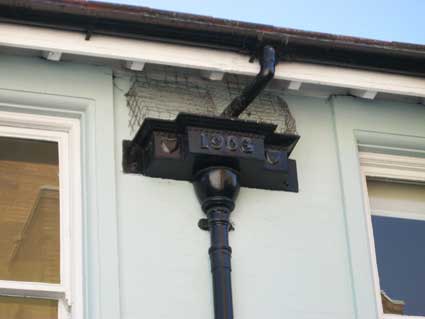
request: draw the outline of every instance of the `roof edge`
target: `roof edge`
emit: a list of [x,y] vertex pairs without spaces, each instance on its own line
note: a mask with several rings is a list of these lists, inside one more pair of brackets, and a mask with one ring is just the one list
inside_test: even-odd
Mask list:
[[363,69],[369,69],[402,74],[425,75],[425,45],[391,42],[314,32],[309,32],[260,24],[250,23],[168,11],[132,6],[91,1],[71,0],[28,0],[24,1],[8,0],[0,0],[0,21],[57,28],[85,32],[88,38],[93,34],[100,34],[184,44],[240,52],[255,56],[260,48],[266,44],[275,46],[282,61],[310,62],[329,65],[353,67]]

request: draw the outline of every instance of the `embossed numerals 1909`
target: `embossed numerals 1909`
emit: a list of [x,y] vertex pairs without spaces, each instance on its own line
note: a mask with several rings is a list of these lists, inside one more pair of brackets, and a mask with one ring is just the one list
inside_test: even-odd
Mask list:
[[201,142],[201,148],[206,149],[213,149],[218,151],[223,150],[234,152],[238,150],[248,154],[254,152],[254,145],[251,138],[247,137],[240,137],[232,135],[224,135],[216,133],[206,133],[204,132],[200,134]]

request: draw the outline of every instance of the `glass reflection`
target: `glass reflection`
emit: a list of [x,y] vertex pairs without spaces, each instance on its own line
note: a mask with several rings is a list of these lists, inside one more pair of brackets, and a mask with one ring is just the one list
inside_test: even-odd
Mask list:
[[0,318],[5,319],[56,319],[58,316],[58,300],[37,299],[33,298],[7,297],[0,296]]

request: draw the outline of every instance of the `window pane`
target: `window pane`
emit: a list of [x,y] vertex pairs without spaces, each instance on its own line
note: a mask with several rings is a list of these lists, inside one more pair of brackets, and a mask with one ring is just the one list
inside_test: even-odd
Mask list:
[[[371,189],[371,203],[372,215],[377,207],[385,209],[378,209],[379,216],[372,216],[372,221],[381,291],[384,312],[410,315],[425,316],[425,221],[411,218],[425,216],[425,210],[423,205],[425,201],[425,186],[399,183],[368,181],[368,190]],[[383,216],[386,212],[390,216]]]
[[57,143],[13,138],[0,137],[0,280],[33,281],[55,283],[59,282],[60,265],[59,226],[59,208],[58,147]]
[[5,319],[58,319],[58,300],[53,300],[37,299],[29,298],[7,297],[0,296],[0,318]]

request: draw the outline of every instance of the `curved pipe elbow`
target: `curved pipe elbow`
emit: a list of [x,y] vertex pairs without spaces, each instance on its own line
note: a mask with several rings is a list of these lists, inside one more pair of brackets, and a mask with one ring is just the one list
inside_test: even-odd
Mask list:
[[275,67],[277,63],[275,49],[271,46],[268,45],[263,48],[262,54],[260,58],[260,62],[261,68],[259,72],[252,82],[243,90],[241,95],[236,97],[224,110],[221,115],[227,117],[238,117],[249,105],[264,89],[267,85],[273,78],[275,73]]

